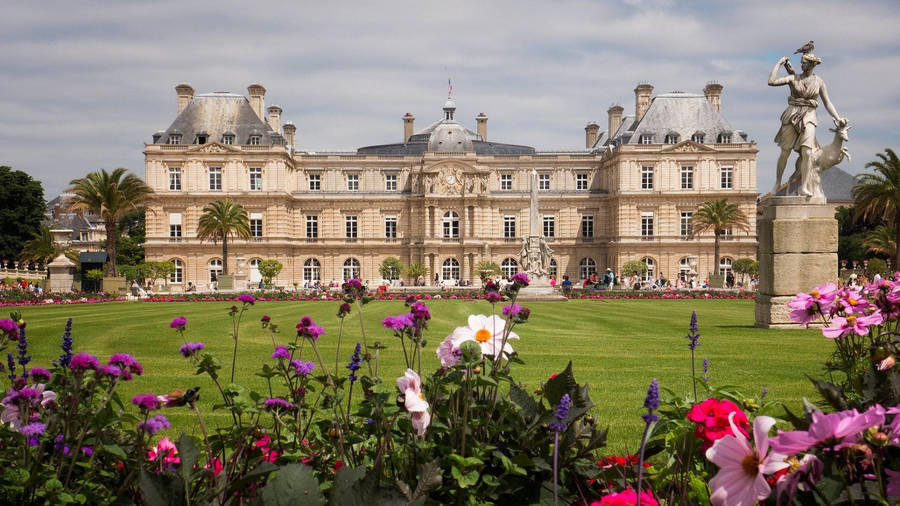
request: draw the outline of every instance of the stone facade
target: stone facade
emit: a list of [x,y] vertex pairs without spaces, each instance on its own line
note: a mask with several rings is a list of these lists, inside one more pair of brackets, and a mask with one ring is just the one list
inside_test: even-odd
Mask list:
[[[247,208],[256,237],[229,243],[228,273],[246,274],[252,284],[259,278],[252,265],[259,259],[276,258],[285,265],[277,284],[339,281],[352,274],[373,282],[381,278],[377,268],[386,257],[395,257],[405,264],[420,263],[428,270],[428,284],[442,278],[478,282],[474,269],[479,261],[488,260],[517,269],[522,238],[528,234],[529,176],[533,168],[539,173],[541,225],[551,244],[558,279],[567,274],[574,282],[609,267],[618,273],[628,260],[649,259],[655,276],[674,278],[693,256],[702,276],[713,270],[713,234],[688,239],[681,219],[706,201],[723,197],[740,204],[755,231],[756,179],[756,145],[737,135],[733,142],[660,139],[658,143],[634,144],[616,134],[641,124],[611,108],[610,125],[620,132],[587,132],[590,148],[575,152],[541,152],[529,147],[487,142],[487,115],[478,117],[478,133],[459,127],[453,118],[454,102],[444,103],[444,119],[413,135],[413,115],[403,116],[403,144],[360,148],[357,152],[324,153],[294,149],[294,125],[279,127],[281,108],[270,107],[267,119],[259,85],[250,86],[251,100],[232,94],[193,95],[193,89],[180,84],[177,121],[145,147],[146,181],[156,193],[147,208],[147,260],[175,260],[178,270],[171,283],[180,287],[189,281],[204,289],[221,261],[221,245],[195,239],[202,206],[217,199],[231,198]],[[724,259],[756,256],[756,237],[737,232],[721,244]],[[650,117],[658,100],[646,98],[647,90],[639,87],[644,114]],[[245,116],[255,112],[257,123],[248,126],[246,119],[228,125],[228,118]],[[708,104],[702,94],[684,97]],[[464,135],[457,150],[449,144]],[[447,151],[432,150],[436,146],[449,146]]]

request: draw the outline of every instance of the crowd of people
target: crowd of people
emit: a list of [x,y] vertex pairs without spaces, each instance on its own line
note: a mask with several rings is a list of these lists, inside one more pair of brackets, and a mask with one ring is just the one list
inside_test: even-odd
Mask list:
[[18,279],[8,284],[5,279],[0,279],[0,292],[18,291],[37,295],[41,295],[44,290],[37,282],[33,281],[30,282],[23,279]]

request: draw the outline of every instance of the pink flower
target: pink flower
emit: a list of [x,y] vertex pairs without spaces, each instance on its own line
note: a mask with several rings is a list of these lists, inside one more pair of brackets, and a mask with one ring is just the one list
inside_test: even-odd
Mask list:
[[864,313],[867,307],[871,305],[869,301],[864,298],[858,291],[847,289],[838,300],[840,306],[846,314],[857,314]]
[[420,376],[411,369],[407,369],[403,376],[397,379],[397,383],[398,387],[404,396],[404,401],[406,409],[410,414],[413,427],[419,436],[423,436],[430,422],[430,415],[428,412],[429,405],[422,391],[422,385]]
[[762,500],[768,497],[771,491],[764,475],[773,473],[788,466],[784,455],[776,452],[769,452],[769,430],[775,425],[775,419],[765,416],[755,417],[753,424],[753,432],[756,445],[755,451],[747,439],[733,423],[734,413],[730,413],[729,418],[733,433],[718,440],[706,452],[707,459],[718,466],[720,470],[709,483],[712,494],[709,499],[713,505],[746,505],[751,506],[758,500]]
[[887,477],[887,482],[886,491],[889,497],[895,497],[900,496],[900,471],[895,471],[888,469],[885,470]]
[[[600,501],[593,501],[589,506],[633,506],[637,504],[637,494],[632,488],[627,488],[621,492],[609,494],[601,497]],[[641,492],[641,504],[648,506],[658,506],[658,503],[653,496],[651,492],[645,490]]]
[[794,310],[789,314],[792,320],[802,324],[806,324],[816,319],[820,313],[828,313],[832,307],[837,293],[837,286],[833,283],[828,283],[814,288],[809,294],[801,292],[787,305]]
[[457,366],[460,361],[458,353],[457,355],[458,348],[454,349],[452,335],[448,335],[441,343],[437,349],[436,353],[441,362],[442,366],[447,368]]
[[822,332],[825,337],[834,339],[835,338],[848,336],[851,331],[860,336],[868,334],[868,327],[874,325],[879,325],[883,323],[883,317],[879,311],[867,316],[860,316],[857,314],[849,314],[847,317],[835,316],[831,322],[833,326],[823,328]]
[[168,437],[164,437],[155,447],[148,450],[147,455],[149,460],[156,460],[158,457],[162,459],[162,462],[168,465],[179,464],[181,463],[180,459],[177,455],[177,448]]
[[771,440],[772,446],[776,451],[787,454],[794,454],[805,451],[811,447],[824,442],[839,442],[849,437],[854,441],[856,435],[872,426],[881,425],[884,421],[886,411],[879,405],[875,405],[861,415],[856,409],[827,414],[819,412],[812,413],[812,421],[807,431],[795,431],[781,432]]
[[813,454],[807,454],[800,461],[796,469],[779,477],[776,486],[776,499],[779,506],[784,503],[782,497],[786,495],[787,503],[791,504],[798,488],[802,483],[805,489],[809,490],[817,484],[821,479],[824,468],[824,464]]
[[894,367],[896,361],[893,355],[889,355],[889,356],[882,360],[879,364],[877,368],[880,371],[886,371]]

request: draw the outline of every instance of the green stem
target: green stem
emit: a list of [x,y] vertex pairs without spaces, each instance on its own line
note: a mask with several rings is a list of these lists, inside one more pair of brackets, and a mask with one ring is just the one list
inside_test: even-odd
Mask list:
[[365,351],[366,360],[369,370],[371,377],[375,377],[371,364],[365,329],[362,312],[362,305],[359,299],[355,299],[361,330],[361,335],[363,340],[363,344]]

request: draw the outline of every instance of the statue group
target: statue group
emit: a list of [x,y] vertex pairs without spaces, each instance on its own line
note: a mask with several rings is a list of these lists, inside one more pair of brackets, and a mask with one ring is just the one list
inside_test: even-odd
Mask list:
[[[781,115],[781,126],[775,138],[781,150],[777,165],[776,181],[773,196],[778,191],[788,159],[794,150],[799,154],[791,180],[799,180],[798,195],[823,203],[825,198],[821,182],[821,173],[840,162],[846,157],[851,158],[844,144],[849,140],[847,132],[851,128],[847,119],[840,117],[828,95],[826,83],[812,71],[823,61],[812,53],[814,46],[812,40],[794,53],[801,53],[801,74],[797,75],[792,68],[789,57],[781,57],[772,70],[768,80],[770,86],[787,86],[791,89],[787,107]],[[815,132],[818,123],[817,110],[819,99],[833,119],[835,128],[828,129],[835,134],[832,143],[824,146],[818,143]],[[779,77],[779,69],[784,66],[787,76]]]

